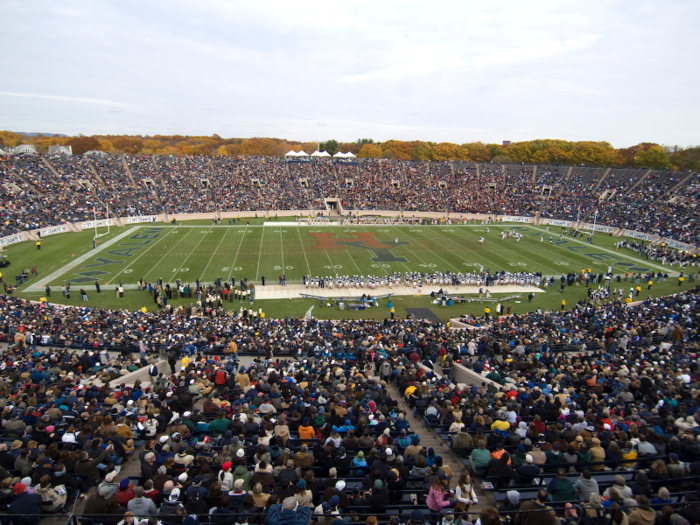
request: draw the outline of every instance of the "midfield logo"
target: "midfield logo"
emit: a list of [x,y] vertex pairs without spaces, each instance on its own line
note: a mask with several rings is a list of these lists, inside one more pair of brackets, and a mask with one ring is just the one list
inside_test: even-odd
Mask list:
[[315,249],[324,250],[344,249],[347,246],[365,249],[373,252],[375,256],[371,257],[371,261],[377,263],[403,263],[410,262],[404,257],[397,257],[390,250],[410,243],[406,241],[400,241],[394,244],[384,244],[375,238],[376,233],[372,232],[354,232],[349,234],[357,239],[342,239],[332,238],[337,234],[330,232],[314,232],[307,235],[316,237],[318,244],[312,247]]

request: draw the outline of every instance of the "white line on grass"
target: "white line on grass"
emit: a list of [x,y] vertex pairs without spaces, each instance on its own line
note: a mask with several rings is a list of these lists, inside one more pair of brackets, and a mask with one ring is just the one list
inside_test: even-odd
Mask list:
[[205,274],[215,255],[226,236],[228,232],[228,230],[225,232],[216,248],[209,260],[206,267],[205,268],[201,275],[201,280],[205,280],[204,279]]
[[283,237],[282,239],[282,227],[279,228],[280,235],[281,251],[281,255],[283,274],[286,274],[284,260]]
[[[416,242],[419,244],[427,251],[433,252],[435,256],[436,256],[448,265],[455,269],[459,272],[461,270],[438,255],[433,251],[435,250],[428,250],[425,245],[416,239]],[[422,235],[427,238],[428,237],[421,233],[423,232],[416,232]]]
[[298,226],[296,227],[300,241],[307,266],[308,272],[311,276],[311,272],[309,262],[306,253],[303,243],[303,240],[300,234],[300,230]]
[[[575,238],[569,238],[568,240],[581,244],[588,247],[593,247],[596,249],[604,251],[608,253],[626,258],[636,263],[643,264],[657,269],[666,272],[671,269],[660,265],[654,264],[644,260],[606,248],[588,243]],[[532,229],[541,232],[546,231],[541,229],[533,226],[527,226]],[[676,274],[677,272],[672,270],[672,274]]]
[[194,252],[201,243],[206,237],[206,235],[211,231],[211,227],[208,231],[203,234],[201,238],[193,248],[186,258],[182,261],[182,263],[178,269],[174,272],[173,271],[173,275],[170,280],[173,280],[174,278],[177,274],[184,266],[184,265]]
[[[146,274],[143,278],[147,280],[148,275],[156,268],[157,268],[164,259],[171,253],[173,249],[179,245],[187,236],[190,232],[188,232],[183,235],[180,238],[171,248]],[[193,231],[195,230],[190,230]]]
[[117,273],[110,279],[109,284],[114,284],[114,280],[121,274],[128,269],[140,259],[144,255],[149,252],[151,248],[152,248],[157,244],[164,239],[175,230],[173,228],[150,246],[142,253],[128,265]]
[[[263,228],[262,232],[260,245],[259,252],[259,258],[257,267],[255,280],[257,281],[258,279],[259,274],[260,276],[259,269],[261,260],[262,252],[262,248],[264,237],[264,232],[265,230]],[[284,270],[283,268],[283,272],[284,274]]]
[[[362,274],[362,272],[352,256],[349,249],[347,249],[351,247],[345,246],[345,250],[348,255],[353,263],[356,267],[359,273]],[[333,233],[335,233],[335,232],[332,228]],[[336,233],[336,237],[338,236]]]
[[242,245],[243,240],[246,238],[247,228],[248,230],[248,225],[246,225],[245,229],[243,232],[236,254],[235,254],[233,262],[231,263],[230,270],[227,280],[227,282],[231,280],[231,277],[233,273],[236,261]]
[[[54,272],[48,275],[43,279],[41,281],[49,284],[56,279],[67,272],[87,261],[91,258],[139,229],[139,226],[134,226],[123,233],[103,243],[95,249],[89,251],[83,255],[73,259],[72,261]],[[26,292],[33,292],[44,291],[40,286],[41,283],[35,283],[25,289]]]

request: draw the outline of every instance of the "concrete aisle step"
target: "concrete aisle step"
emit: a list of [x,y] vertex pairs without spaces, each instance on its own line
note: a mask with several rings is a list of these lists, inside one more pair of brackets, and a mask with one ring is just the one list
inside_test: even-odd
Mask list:
[[[450,486],[454,489],[456,483],[464,468],[462,458],[458,457],[442,440],[440,436],[430,429],[423,428],[423,420],[412,416],[413,410],[403,401],[403,395],[399,393],[395,385],[388,383],[387,389],[393,399],[398,400],[400,408],[406,412],[406,419],[410,425],[411,431],[420,436],[421,446],[428,448],[434,448],[436,453],[440,455],[443,459],[443,464],[449,465],[454,474],[454,478],[450,480]],[[479,511],[484,508],[497,505],[496,501],[493,495],[492,491],[482,490],[479,479],[473,479],[475,487],[475,491],[479,500],[478,505],[470,506],[470,512]],[[472,515],[474,523],[478,516]]]

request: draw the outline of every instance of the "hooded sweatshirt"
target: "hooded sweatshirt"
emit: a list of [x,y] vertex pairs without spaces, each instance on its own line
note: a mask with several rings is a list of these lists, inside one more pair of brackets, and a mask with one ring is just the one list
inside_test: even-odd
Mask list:
[[134,513],[134,515],[138,517],[145,516],[151,516],[156,515],[157,509],[154,502],[150,498],[146,497],[142,497],[140,498],[134,498],[128,502],[127,507],[128,510]]
[[654,525],[656,518],[656,513],[650,508],[636,508],[630,513],[628,517],[628,521],[629,525]]
[[243,481],[243,490],[247,491],[251,490],[250,484],[252,477],[251,472],[243,465],[238,465],[233,472],[233,481],[240,479],[244,480]]
[[596,480],[592,478],[590,479],[580,478],[576,480],[575,486],[581,496],[581,500],[588,502],[591,494],[594,493],[599,494],[599,488],[598,484]]

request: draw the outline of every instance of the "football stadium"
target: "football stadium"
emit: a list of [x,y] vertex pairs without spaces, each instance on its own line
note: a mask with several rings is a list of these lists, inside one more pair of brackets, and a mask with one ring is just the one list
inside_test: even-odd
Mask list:
[[[349,7],[327,6],[323,17],[305,5],[284,16],[270,6],[173,2],[173,12],[129,0],[122,5],[7,5],[6,48],[22,52],[26,60],[0,58],[8,74],[0,104],[0,138],[0,520],[8,525],[688,525],[700,524],[700,289],[698,285],[700,147],[660,145],[690,143],[700,131],[695,108],[672,109],[656,79],[628,81],[650,63],[677,66],[675,48],[692,48],[697,7],[673,1],[673,15],[654,6],[598,6],[600,13],[533,3],[531,7],[455,6],[454,21],[408,2],[409,17],[379,4],[370,20]],[[673,67],[677,99],[693,97],[696,73]],[[345,142],[320,138],[366,132],[380,138]]]

